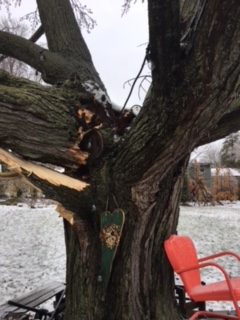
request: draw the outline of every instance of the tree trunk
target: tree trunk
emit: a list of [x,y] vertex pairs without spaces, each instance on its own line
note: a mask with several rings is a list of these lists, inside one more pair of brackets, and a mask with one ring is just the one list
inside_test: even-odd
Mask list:
[[[177,165],[161,183],[157,200],[153,202],[146,212],[140,212],[132,201],[127,189],[123,192],[117,191],[123,188],[117,181],[111,182],[111,191],[108,210],[114,209],[117,202],[126,212],[126,221],[117,255],[114,262],[112,275],[106,292],[101,281],[100,250],[99,235],[94,225],[95,221],[78,220],[75,231],[66,224],[67,262],[68,272],[67,281],[68,285],[67,289],[68,301],[66,315],[67,319],[144,319],[177,319],[177,314],[174,304],[174,297],[173,275],[169,267],[162,249],[164,239],[171,234],[176,233],[177,224],[179,213],[179,201],[182,183],[187,161],[183,161]],[[97,214],[102,212],[97,205]],[[108,189],[109,185],[103,188]]]
[[107,297],[113,302],[109,304],[108,313],[111,319],[177,319],[176,311],[173,307],[174,302],[173,295],[173,278],[169,268],[162,248],[164,239],[171,234],[176,233],[177,224],[179,212],[179,198],[185,166],[184,162],[179,164],[164,178],[159,180],[160,183],[157,197],[153,199],[151,205],[143,211],[136,208],[142,205],[138,203],[127,205],[126,209],[129,214],[119,254],[116,260],[116,269],[111,280],[111,287]]

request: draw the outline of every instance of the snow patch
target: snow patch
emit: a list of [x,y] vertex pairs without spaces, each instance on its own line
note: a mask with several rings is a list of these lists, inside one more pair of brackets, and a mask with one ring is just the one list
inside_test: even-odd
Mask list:
[[107,116],[110,117],[109,113],[107,109],[111,105],[111,101],[106,92],[107,91],[102,90],[99,85],[95,82],[91,80],[88,80],[82,84],[86,91],[94,95],[95,100],[99,102],[100,104],[104,106],[105,110]]
[[49,206],[45,208],[40,208],[32,209],[23,204],[21,207],[15,206],[8,206],[0,205],[0,258],[0,304],[4,303],[8,300],[21,295],[49,282],[54,280],[64,282],[65,280],[65,246],[62,220],[55,211],[55,206]]
[[230,168],[211,168],[211,176],[217,176],[215,175],[224,176],[230,175],[233,176],[240,176],[240,171],[236,169]]

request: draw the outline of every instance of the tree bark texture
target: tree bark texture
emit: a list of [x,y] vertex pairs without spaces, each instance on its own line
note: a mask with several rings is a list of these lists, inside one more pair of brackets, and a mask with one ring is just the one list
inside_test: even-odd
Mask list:
[[[89,319],[118,320],[172,320],[178,318],[174,299],[173,274],[167,262],[163,249],[163,241],[177,230],[181,188],[190,153],[195,147],[240,129],[239,112],[239,66],[240,6],[238,0],[222,0],[220,7],[218,0],[206,1],[195,1],[193,6],[188,6],[189,1],[165,0],[149,0],[149,59],[152,65],[152,85],[140,113],[131,124],[131,129],[121,133],[118,140],[114,139],[121,119],[122,114],[107,113],[103,105],[96,100],[94,95],[85,91],[83,83],[90,80],[105,90],[77,24],[69,0],[37,0],[42,25],[48,41],[48,49],[43,49],[28,40],[0,31],[0,53],[17,58],[35,67],[52,86],[44,86],[10,76],[6,72],[0,71],[0,146],[6,150],[10,149],[24,160],[34,162],[36,166],[52,164],[64,167],[67,177],[83,182],[86,187],[80,191],[71,187],[69,181],[60,185],[33,170],[32,174],[19,164],[21,174],[25,174],[51,198],[62,204],[61,215],[69,218],[64,222],[67,258],[67,286],[65,320]],[[101,260],[100,217],[105,210],[111,211],[119,207],[125,211],[125,223],[107,288],[101,280]]]

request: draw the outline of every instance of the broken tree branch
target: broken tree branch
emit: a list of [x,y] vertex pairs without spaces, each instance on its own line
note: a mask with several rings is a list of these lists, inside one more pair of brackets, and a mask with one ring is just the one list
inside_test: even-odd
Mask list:
[[56,186],[63,186],[69,189],[73,189],[80,192],[89,186],[89,184],[85,182],[78,180],[63,174],[42,166],[23,160],[19,158],[12,153],[6,151],[0,148],[0,161],[7,165],[10,169],[14,171],[24,175],[24,176],[29,177],[33,174],[41,180],[47,181],[50,184]]

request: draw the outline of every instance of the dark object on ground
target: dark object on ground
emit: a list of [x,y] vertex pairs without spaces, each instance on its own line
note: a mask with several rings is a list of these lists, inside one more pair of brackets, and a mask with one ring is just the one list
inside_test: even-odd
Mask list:
[[[64,308],[65,292],[65,284],[58,282],[52,282],[33,291],[17,299],[11,300],[4,304],[0,306],[0,320],[23,320],[32,319],[32,317],[27,313],[30,312],[34,315],[34,319],[45,320],[58,320],[62,319],[62,312]],[[45,310],[37,307],[52,298],[55,298],[54,307],[52,311]]]

